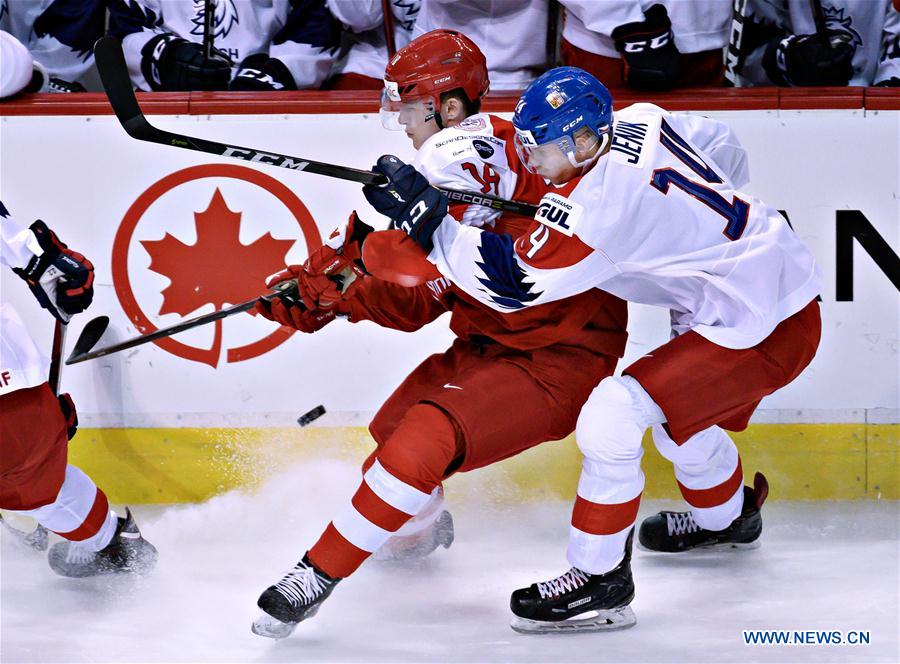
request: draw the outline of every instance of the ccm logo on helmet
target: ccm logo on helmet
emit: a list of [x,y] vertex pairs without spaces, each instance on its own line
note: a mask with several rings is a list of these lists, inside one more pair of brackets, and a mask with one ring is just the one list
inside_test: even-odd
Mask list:
[[574,235],[575,229],[583,213],[583,206],[564,197],[548,192],[541,200],[534,218],[539,222],[558,231],[570,237]]
[[576,119],[568,123],[562,127],[561,131],[564,133],[568,131],[583,121],[583,115],[579,115]]

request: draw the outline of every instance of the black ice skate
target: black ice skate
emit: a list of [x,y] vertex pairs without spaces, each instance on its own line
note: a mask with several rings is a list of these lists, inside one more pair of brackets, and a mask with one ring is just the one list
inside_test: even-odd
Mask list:
[[574,567],[564,574],[547,582],[533,584],[528,588],[516,590],[511,596],[510,605],[515,617],[511,623],[512,630],[522,633],[556,633],[618,630],[633,626],[636,622],[635,614],[629,605],[634,596],[634,587],[630,565],[633,534],[633,528],[626,542],[625,556],[616,568],[604,574],[592,575]]
[[288,637],[300,622],[315,615],[323,601],[329,596],[340,579],[334,579],[313,566],[306,554],[283,578],[263,592],[256,603],[265,613],[253,623],[251,629],[253,633],[270,638],[278,639]]
[[372,556],[373,560],[388,562],[406,562],[425,558],[439,547],[447,549],[451,546],[454,540],[454,526],[452,516],[445,509],[431,525],[419,532],[405,536],[394,536],[387,540]]
[[720,531],[705,530],[696,524],[690,511],[686,512],[663,511],[643,521],[639,531],[639,546],[645,550],[670,553],[687,551],[698,548],[755,548],[759,546],[759,540],[762,530],[761,508],[768,494],[768,486],[766,478],[758,471],[754,478],[754,488],[744,486],[744,500],[741,513],[728,528]]
[[85,577],[116,573],[144,573],[150,571],[155,565],[158,554],[156,548],[142,537],[130,511],[126,507],[126,516],[118,518],[118,524],[113,538],[105,548],[98,552],[85,552],[71,542],[66,541],[55,544],[49,549],[48,560],[51,568],[60,575],[70,577]]

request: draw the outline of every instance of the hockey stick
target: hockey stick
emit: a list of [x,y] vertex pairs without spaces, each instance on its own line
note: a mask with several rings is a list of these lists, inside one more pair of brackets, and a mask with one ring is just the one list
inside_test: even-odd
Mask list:
[[821,3],[821,0],[809,0],[810,7],[812,12],[817,35],[822,43],[830,50],[831,44],[827,28],[827,23]]
[[386,40],[386,46],[388,54],[388,60],[390,61],[396,53],[397,50],[395,40],[395,30],[391,0],[382,0],[383,24],[384,35]]
[[725,53],[724,80],[726,87],[737,87],[737,77],[742,69],[744,56],[742,49],[743,37],[747,19],[747,0],[733,0],[732,20],[729,43]]
[[109,322],[109,318],[103,315],[93,319],[86,324],[78,338],[68,359],[88,353],[95,346],[107,329]]
[[51,353],[51,362],[49,370],[48,383],[55,396],[59,395],[62,370],[61,361],[64,348],[67,328],[66,324],[57,319],[55,324],[53,342]]
[[94,336],[97,330],[91,332],[90,337],[85,337],[89,327],[100,319],[93,319],[85,329],[79,339],[73,352],[66,361],[65,365],[72,365],[132,348],[234,315],[252,309],[258,300],[270,301],[279,295],[281,291],[291,288],[292,282],[285,282],[276,287],[275,291],[237,305],[192,318],[182,322],[93,351],[90,350],[102,334]]
[[215,6],[216,0],[204,0],[204,14],[203,37],[204,55],[207,60],[212,58],[214,46],[214,34]]
[[[227,144],[165,131],[151,125],[141,111],[131,83],[121,44],[115,37],[108,36],[99,39],[94,48],[95,57],[102,82],[109,101],[120,123],[128,134],[135,139],[211,154],[295,170],[308,172],[364,184],[381,185],[387,184],[387,179],[380,174],[358,169]],[[440,188],[451,201],[482,206],[497,210],[532,217],[538,208],[532,204],[508,200],[484,194]]]

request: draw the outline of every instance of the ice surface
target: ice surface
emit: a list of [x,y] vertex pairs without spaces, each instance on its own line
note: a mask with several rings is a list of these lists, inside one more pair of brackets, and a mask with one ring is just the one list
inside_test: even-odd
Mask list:
[[[624,632],[547,636],[515,634],[509,627],[508,597],[514,588],[557,575],[567,568],[564,556],[570,505],[560,502],[513,505],[491,500],[482,506],[472,484],[448,484],[448,505],[454,514],[457,538],[452,548],[411,567],[371,562],[339,586],[314,619],[300,625],[290,638],[276,643],[250,634],[257,595],[299,559],[355,488],[359,471],[347,462],[312,461],[287,470],[254,494],[233,492],[199,505],[134,510],[145,535],[160,549],[159,567],[148,577],[74,580],[55,577],[42,554],[23,548],[4,533],[0,553],[0,657],[3,662],[163,662],[207,661],[294,662],[513,661],[517,662],[900,661],[898,503],[768,503],[764,509],[764,544],[757,551],[692,553],[672,556],[635,552],[637,626]],[[760,629],[871,630],[869,646],[744,646],[741,630]],[[641,517],[676,503],[646,502]]]

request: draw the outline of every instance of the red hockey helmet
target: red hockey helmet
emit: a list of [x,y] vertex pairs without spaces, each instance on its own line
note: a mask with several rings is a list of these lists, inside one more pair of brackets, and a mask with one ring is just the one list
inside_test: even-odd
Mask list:
[[471,102],[478,100],[488,92],[489,80],[485,56],[474,42],[461,33],[453,30],[439,29],[427,33],[415,39],[397,52],[386,67],[384,80],[385,84],[383,103],[384,110],[395,110],[398,103],[409,103],[419,101],[431,102],[433,110],[439,108],[441,93],[461,88]]

